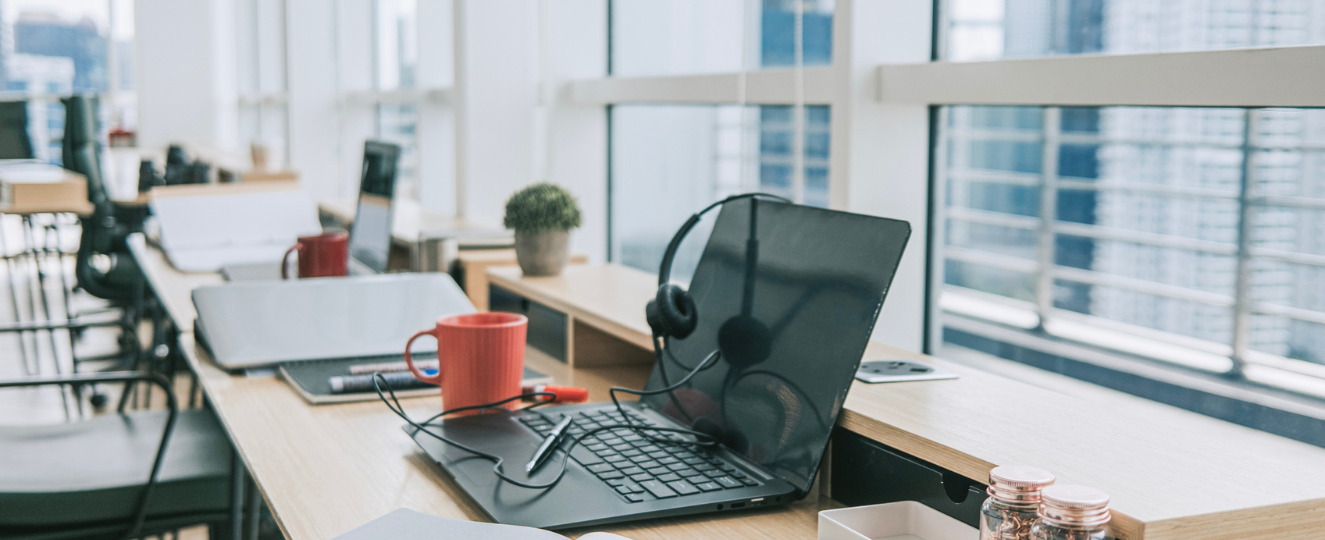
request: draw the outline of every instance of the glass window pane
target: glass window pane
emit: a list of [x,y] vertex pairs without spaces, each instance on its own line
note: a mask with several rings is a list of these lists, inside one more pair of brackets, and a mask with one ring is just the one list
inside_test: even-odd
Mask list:
[[1288,317],[1261,315],[1251,317],[1252,335],[1257,337],[1252,340],[1250,347],[1253,351],[1325,365],[1325,324],[1299,320]]
[[417,4],[416,0],[376,0],[377,78],[377,88],[384,90],[415,87],[415,69],[417,65],[417,30],[418,26],[416,16]]
[[[796,197],[790,171],[794,170],[790,106],[748,107],[744,116],[738,106],[628,105],[612,108],[611,205],[611,260],[656,273],[665,247],[674,232],[687,217],[712,202],[732,194],[756,190]],[[802,196],[806,204],[827,205],[829,111],[827,107],[807,107],[804,152],[805,181]],[[707,220],[693,231],[676,258],[674,278],[686,282],[707,237]]]
[[412,200],[418,200],[419,168],[419,155],[417,131],[418,119],[416,107],[411,104],[382,104],[377,106],[378,117],[377,138],[402,146],[397,171],[397,184],[395,194]]
[[[795,0],[671,0],[664,2],[649,0],[613,0],[612,5],[612,74],[619,76],[641,76],[727,72],[766,67],[794,66],[795,40]],[[803,62],[805,66],[830,65],[832,57],[833,0],[807,0],[802,3]]]
[[109,29],[109,2],[71,2],[46,1],[42,2],[6,2],[3,7],[3,18],[12,22],[12,58],[6,58],[7,69],[5,87],[10,90],[21,90],[36,93],[105,92],[108,87],[107,53]]
[[[1037,301],[1038,260],[1051,259],[1048,321],[1066,310],[1158,332],[1172,343],[1199,343],[1204,350],[1232,350],[1243,188],[1249,184],[1251,269],[1246,276],[1251,302],[1238,308],[1251,313],[1246,328],[1251,363],[1274,357],[1321,363],[1325,349],[1317,335],[1325,314],[1325,200],[1325,110],[1130,107],[1066,108],[956,106],[943,109],[938,142],[943,208],[946,295],[963,295],[968,288],[1017,300]],[[1057,199],[1050,243],[1041,236],[1041,206],[1048,189]],[[1054,170],[1044,171],[1045,154],[1058,158]]]
[[1098,53],[1130,53],[1205,50],[1252,47],[1318,44],[1325,43],[1325,19],[1320,2],[1273,0],[1166,0],[948,0],[943,16],[944,57],[953,61]]
[[1028,301],[1034,301],[1035,282],[1033,274],[982,264],[972,261],[949,259],[944,265],[945,283],[947,284],[1010,298]]
[[257,41],[255,65],[258,91],[269,94],[282,92],[286,90],[285,68],[285,12],[284,1],[258,0],[255,7],[255,37]]

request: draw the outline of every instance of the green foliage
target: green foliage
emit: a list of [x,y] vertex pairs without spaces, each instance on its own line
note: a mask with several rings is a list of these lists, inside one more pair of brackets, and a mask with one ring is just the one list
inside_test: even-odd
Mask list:
[[575,198],[563,188],[549,183],[541,183],[529,186],[514,194],[507,202],[505,208],[504,226],[522,234],[534,234],[550,231],[568,230],[581,226],[581,213]]

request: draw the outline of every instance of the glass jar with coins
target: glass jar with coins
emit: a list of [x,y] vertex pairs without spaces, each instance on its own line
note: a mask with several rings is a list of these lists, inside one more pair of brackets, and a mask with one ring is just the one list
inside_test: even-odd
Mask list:
[[1033,526],[1037,519],[1037,512],[1041,502],[1041,490],[1053,483],[1056,478],[1049,472],[1040,468],[1025,466],[1001,466],[990,470],[988,496],[982,507],[980,522],[980,540],[1030,540]]
[[1084,486],[1066,485],[1047,486],[1042,492],[1040,506],[1038,512],[1039,519],[1033,528],[1032,540],[1106,540],[1106,527],[1111,517],[1108,508],[1109,498],[1105,493],[1097,489]]

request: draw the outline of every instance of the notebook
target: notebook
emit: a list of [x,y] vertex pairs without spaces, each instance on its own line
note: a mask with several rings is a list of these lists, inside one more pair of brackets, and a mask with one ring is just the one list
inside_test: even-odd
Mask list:
[[[341,393],[334,393],[329,382],[331,377],[351,375],[350,366],[379,361],[395,361],[401,359],[401,355],[387,355],[379,358],[342,358],[285,363],[280,365],[279,373],[301,396],[307,402],[314,405],[378,400],[378,395],[375,390]],[[521,386],[553,383],[553,378],[526,366],[522,376]],[[396,390],[396,395],[401,398],[412,397],[437,396],[440,388],[431,384],[425,387]],[[419,359],[436,358],[436,354],[420,354]]]

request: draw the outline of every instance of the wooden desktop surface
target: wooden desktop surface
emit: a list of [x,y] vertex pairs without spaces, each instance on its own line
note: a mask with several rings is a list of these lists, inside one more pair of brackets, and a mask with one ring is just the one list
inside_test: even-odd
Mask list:
[[[486,521],[485,515],[401,429],[403,423],[378,401],[316,406],[308,405],[279,378],[232,375],[215,366],[205,349],[195,345],[191,329],[196,314],[191,301],[191,289],[223,282],[215,273],[182,273],[170,266],[162,253],[137,236],[130,241],[133,253],[148,277],[151,286],[181,330],[180,344],[190,365],[287,539],[328,540],[400,507],[452,518]],[[571,538],[596,530],[615,532],[636,540],[739,538],[781,540],[816,538],[818,511],[841,506],[815,492],[796,504],[780,508],[685,518],[672,518],[570,531]],[[592,401],[606,401],[609,386],[643,387],[648,375],[648,366],[619,366],[573,369],[530,347],[525,360],[531,367],[554,377],[556,383],[589,388]],[[416,398],[401,400],[410,415],[423,418],[440,410],[440,398]]]
[[[864,359],[912,358],[961,375],[955,380],[872,385],[856,382],[850,392],[838,425],[984,484],[992,466],[1026,463],[1052,470],[1061,483],[1087,484],[1111,494],[1115,535],[1124,539],[1304,539],[1325,537],[1325,449],[1159,404],[1123,404],[1107,407],[936,358],[871,342]],[[643,307],[657,289],[654,275],[618,265],[568,266],[560,277],[522,278],[517,269],[493,268],[488,271],[492,283],[586,321],[609,321],[601,329],[623,340],[648,347],[649,334]]]

